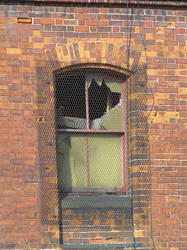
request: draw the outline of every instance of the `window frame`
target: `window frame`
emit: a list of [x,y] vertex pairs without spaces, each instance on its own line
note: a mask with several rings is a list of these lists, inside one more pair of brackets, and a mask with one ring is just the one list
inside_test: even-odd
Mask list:
[[[90,68],[96,69],[95,65],[92,65],[92,67],[84,68],[88,72],[84,72],[85,80],[85,86],[86,108],[86,129],[61,129],[57,128],[56,130],[57,134],[64,133],[80,134],[85,135],[86,153],[87,185],[86,187],[61,187],[62,193],[73,193],[71,194],[77,193],[81,194],[82,193],[112,193],[126,193],[126,195],[128,191],[127,172],[127,133],[128,129],[127,124],[127,80],[130,73],[126,74],[119,72],[119,75],[123,74],[123,78],[127,78],[123,81],[121,80],[122,78],[118,76],[114,77],[113,78],[110,74],[109,78],[106,74],[98,74],[106,79],[107,78],[111,80],[115,80],[121,84],[122,116],[122,130],[102,130],[90,129],[89,124],[89,113],[88,84],[88,75],[91,75],[89,71]],[[88,145],[88,134],[103,134],[108,135],[112,134],[115,135],[115,134],[120,136],[121,146],[121,155],[122,163],[121,169],[122,179],[122,183],[121,187],[89,187],[89,180]],[[68,67],[68,70],[62,71],[58,74],[64,74],[68,71],[71,71],[71,73],[76,74],[76,70]],[[105,70],[108,74],[108,69],[106,68]],[[79,66],[76,68],[79,69]],[[127,73],[127,71],[124,72]]]

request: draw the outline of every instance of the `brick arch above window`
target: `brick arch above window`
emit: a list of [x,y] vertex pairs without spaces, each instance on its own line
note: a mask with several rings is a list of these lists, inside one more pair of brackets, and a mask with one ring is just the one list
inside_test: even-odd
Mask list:
[[131,52],[129,52],[126,39],[100,39],[99,41],[95,40],[78,39],[74,40],[70,39],[67,39],[67,42],[57,45],[54,50],[49,52],[53,58],[53,61],[58,61],[61,69],[67,66],[74,66],[72,65],[87,63],[87,64],[92,63],[110,65],[114,65],[116,71],[118,71],[117,67],[125,69],[129,69],[132,70],[142,65],[146,62],[145,57],[140,51],[136,51],[136,48],[131,48]]
[[79,70],[79,71],[84,70],[94,70],[96,69],[109,72],[113,72],[116,76],[120,78],[121,77],[128,76],[128,77],[134,72],[128,69],[113,65],[109,64],[99,63],[79,63],[81,64],[76,64],[68,66],[67,66],[56,71],[55,73],[65,73],[67,72]]

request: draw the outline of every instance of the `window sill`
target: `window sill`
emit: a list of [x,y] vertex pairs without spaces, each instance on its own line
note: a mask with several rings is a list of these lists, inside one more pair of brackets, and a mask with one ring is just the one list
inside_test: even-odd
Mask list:
[[64,209],[71,209],[90,208],[130,208],[131,206],[131,200],[129,196],[125,195],[118,195],[110,194],[108,195],[104,194],[106,195],[90,196],[67,196],[62,198],[61,203],[61,208]]
[[114,248],[121,249],[131,248],[132,249],[140,248],[143,246],[139,243],[126,243],[122,244],[90,244],[78,245],[66,244],[62,244],[61,246],[62,248],[75,249],[98,249],[105,248],[109,249],[113,248],[114,250]]

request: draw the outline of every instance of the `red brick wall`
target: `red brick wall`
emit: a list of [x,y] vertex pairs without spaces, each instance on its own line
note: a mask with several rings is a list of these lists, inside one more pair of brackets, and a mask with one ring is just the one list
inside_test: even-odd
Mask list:
[[[61,67],[78,63],[94,62],[103,63],[108,63],[125,68],[133,69],[145,67],[147,62],[147,78],[142,80],[146,85],[148,94],[144,95],[143,99],[148,108],[143,116],[146,121],[148,132],[146,136],[149,147],[149,162],[145,162],[144,171],[151,166],[151,175],[147,184],[151,185],[151,193],[152,197],[141,212],[135,209],[134,214],[134,237],[146,247],[151,245],[158,249],[187,249],[186,189],[187,156],[186,140],[187,134],[186,130],[187,108],[186,104],[187,84],[187,48],[186,44],[187,28],[187,11],[184,7],[159,7],[134,6],[133,13],[130,4],[128,12],[125,6],[118,7],[101,5],[83,6],[56,4],[43,4],[35,5],[31,3],[22,5],[10,1],[11,4],[1,3],[0,8],[0,125],[1,132],[0,153],[1,164],[0,178],[0,249],[15,248],[29,249],[57,248],[59,243],[59,234],[58,225],[50,225],[41,222],[40,169],[38,149],[41,145],[38,141],[37,112],[37,88],[38,80],[36,74],[36,69],[40,60],[47,60],[44,51],[48,50]],[[106,236],[100,232],[96,234],[88,233],[85,238],[84,232],[73,232],[67,232],[67,239],[83,243],[85,239],[89,243],[106,243]],[[136,190],[136,184],[139,180],[135,173],[139,171],[142,164],[134,164],[135,156],[140,149],[133,146],[137,141],[133,141],[133,136],[139,132],[130,129],[131,144],[129,153],[132,157],[130,161],[132,182]],[[132,105],[142,96],[141,91],[137,94],[137,86],[131,78],[130,84],[129,101]],[[149,225],[145,225],[144,215],[148,216]],[[131,31],[132,36],[127,38],[128,31]],[[111,240],[110,243],[119,243],[119,241]],[[135,191],[134,200],[139,196]],[[131,50],[126,49],[128,44]],[[147,244],[148,238],[151,243]],[[20,17],[25,19],[19,21]],[[130,15],[132,13],[132,22]]]

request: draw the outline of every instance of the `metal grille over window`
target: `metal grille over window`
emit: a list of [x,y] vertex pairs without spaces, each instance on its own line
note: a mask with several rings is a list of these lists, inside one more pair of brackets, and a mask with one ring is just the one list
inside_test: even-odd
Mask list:
[[107,244],[114,243],[124,247],[132,247],[135,241],[134,236],[135,225],[150,226],[149,221],[150,174],[149,169],[149,153],[147,139],[147,108],[146,104],[148,97],[146,83],[146,71],[139,69],[132,75],[127,71],[115,66],[99,64],[83,64],[70,66],[63,68],[57,62],[51,60],[39,64],[37,71],[38,85],[37,89],[38,105],[37,121],[38,125],[39,155],[41,174],[41,194],[42,224],[55,224],[60,225],[60,239],[63,246],[80,244],[79,240],[71,236],[79,232],[82,238],[81,245],[91,244],[90,242],[97,239],[96,235],[99,231],[98,244]]

